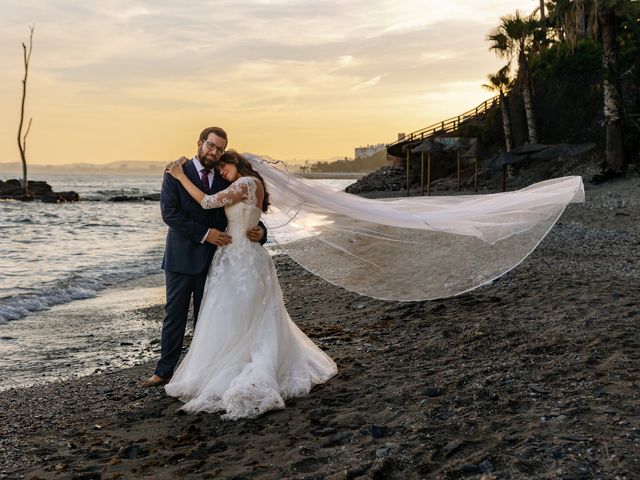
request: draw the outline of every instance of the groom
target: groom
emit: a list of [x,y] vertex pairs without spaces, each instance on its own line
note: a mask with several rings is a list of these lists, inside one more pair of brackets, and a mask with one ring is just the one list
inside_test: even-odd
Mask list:
[[[209,266],[216,248],[229,244],[233,240],[224,231],[227,225],[224,208],[204,209],[192,199],[176,179],[165,173],[162,186],[160,201],[162,218],[169,227],[162,267],[165,271],[166,289],[166,306],[161,338],[161,356],[153,375],[141,384],[142,387],[154,387],[166,384],[173,374],[181,353],[190,302],[193,297],[194,326],[197,319]],[[226,149],[228,139],[225,131],[218,127],[209,127],[201,132],[197,145],[197,155],[183,166],[186,176],[207,194],[215,194],[230,185],[213,168]],[[247,236],[250,240],[265,243],[267,229],[261,224],[248,231]]]

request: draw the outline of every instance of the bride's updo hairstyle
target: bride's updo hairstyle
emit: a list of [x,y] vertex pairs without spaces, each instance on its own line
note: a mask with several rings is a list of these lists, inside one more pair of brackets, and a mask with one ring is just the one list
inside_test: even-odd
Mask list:
[[238,173],[242,176],[252,176],[257,178],[262,182],[264,190],[264,195],[261,210],[266,213],[270,204],[269,200],[269,196],[266,185],[261,175],[256,171],[248,160],[236,151],[232,149],[229,149],[222,155],[218,161],[220,163],[232,164],[236,166]]

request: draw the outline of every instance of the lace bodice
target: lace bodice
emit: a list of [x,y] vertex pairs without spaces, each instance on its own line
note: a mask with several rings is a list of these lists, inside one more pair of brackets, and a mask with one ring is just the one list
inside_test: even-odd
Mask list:
[[224,190],[212,195],[206,195],[201,202],[202,207],[206,209],[224,207],[226,216],[228,221],[227,232],[235,239],[231,245],[238,246],[249,242],[244,233],[249,229],[257,226],[261,216],[261,209],[256,206],[257,200],[257,181],[254,177],[241,177]]
[[252,206],[256,206],[257,200],[257,180],[253,177],[248,176],[241,177],[224,190],[212,195],[205,195],[201,202],[201,206],[206,209],[225,207],[239,202],[243,202]]

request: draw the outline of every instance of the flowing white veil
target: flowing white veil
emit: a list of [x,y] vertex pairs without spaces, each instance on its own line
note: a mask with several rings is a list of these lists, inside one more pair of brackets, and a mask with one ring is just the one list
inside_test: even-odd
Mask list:
[[271,201],[270,211],[262,217],[269,229],[269,235],[289,255],[306,269],[334,284],[370,297],[406,301],[436,299],[460,294],[483,285],[503,275],[523,261],[543,239],[561,215],[568,203],[584,201],[584,191],[581,177],[577,176],[547,180],[518,191],[493,194],[402,198],[372,200],[338,191],[289,173],[267,158],[245,153],[255,169],[264,177]]

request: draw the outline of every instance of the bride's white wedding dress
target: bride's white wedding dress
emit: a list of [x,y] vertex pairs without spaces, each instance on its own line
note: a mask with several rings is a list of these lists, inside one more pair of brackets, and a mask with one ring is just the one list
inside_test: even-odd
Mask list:
[[252,177],[241,177],[227,189],[215,195],[205,196],[201,204],[205,208],[224,207],[228,221],[227,233],[232,236],[232,243],[217,250],[210,267],[197,323],[189,351],[165,388],[167,394],[185,402],[181,409],[187,412],[225,412],[223,419],[254,418],[267,411],[284,408],[284,399],[308,394],[313,385],[325,382],[337,373],[337,368],[332,359],[315,345],[293,322],[285,309],[282,293],[270,255],[261,245],[246,238],[245,232],[258,224],[262,212],[256,205],[256,180]]

